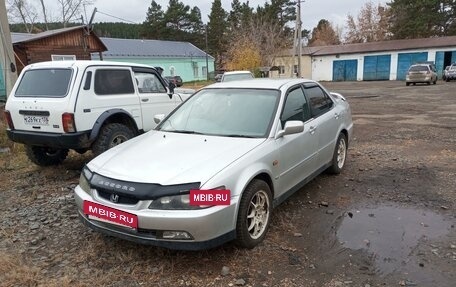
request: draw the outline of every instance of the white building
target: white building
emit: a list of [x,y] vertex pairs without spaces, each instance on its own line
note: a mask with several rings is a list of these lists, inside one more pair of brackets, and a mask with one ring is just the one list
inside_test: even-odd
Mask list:
[[[301,76],[320,81],[357,81],[380,80],[403,80],[410,65],[419,62],[430,61],[434,62],[440,78],[445,67],[456,61],[456,36],[444,37],[420,39],[412,39],[341,45],[316,47],[305,47],[301,56],[301,61],[303,65],[301,69]],[[292,53],[286,52],[275,59],[275,65],[279,67],[282,76],[293,76],[292,71],[296,71],[296,64],[297,60]]]

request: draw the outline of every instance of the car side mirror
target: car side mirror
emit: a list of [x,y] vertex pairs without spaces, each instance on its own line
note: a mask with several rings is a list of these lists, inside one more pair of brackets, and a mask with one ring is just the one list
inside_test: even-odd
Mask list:
[[168,96],[169,94],[171,98],[172,94],[174,94],[174,90],[176,87],[176,85],[174,83],[170,82],[168,84]]
[[304,131],[304,123],[301,121],[287,121],[285,124],[285,125],[284,129],[279,131],[276,136],[275,139],[277,139],[287,135],[300,133]]
[[154,121],[157,125],[158,124],[165,118],[165,115],[163,114],[158,114],[154,116]]

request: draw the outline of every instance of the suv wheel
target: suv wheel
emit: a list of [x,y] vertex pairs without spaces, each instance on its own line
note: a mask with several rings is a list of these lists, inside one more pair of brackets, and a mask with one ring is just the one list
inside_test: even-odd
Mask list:
[[116,123],[111,123],[103,126],[97,138],[94,143],[92,148],[93,152],[97,155],[102,153],[107,150],[128,140],[135,136],[134,132],[128,127],[122,124]]
[[46,147],[32,146],[26,145],[26,153],[29,159],[34,163],[40,166],[45,166],[58,165],[64,161],[68,154],[68,149],[57,149]]

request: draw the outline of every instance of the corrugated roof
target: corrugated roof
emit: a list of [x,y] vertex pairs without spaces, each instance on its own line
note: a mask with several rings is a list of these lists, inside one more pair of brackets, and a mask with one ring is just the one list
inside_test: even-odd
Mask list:
[[12,42],[13,44],[21,42],[26,40],[34,36],[34,34],[22,33],[18,33],[12,32],[11,34]]
[[[188,42],[153,40],[129,39],[106,38],[100,37],[102,41],[108,49],[106,52],[103,52],[103,56],[109,58],[132,57],[184,57],[188,58],[193,57],[195,58],[200,57],[206,57],[206,53],[192,44]],[[212,56],[208,55],[210,58],[214,58]]]
[[53,30],[51,30],[35,34],[21,33],[11,33],[12,41],[13,44],[24,42],[28,42],[33,41],[44,38],[71,31],[80,29],[86,26],[75,26],[73,27],[64,28]]
[[[302,47],[302,55],[317,56],[362,53],[368,53],[392,51],[409,50],[418,49],[435,48],[456,47],[456,36],[451,36],[447,37],[441,37],[429,38],[413,39],[395,40],[376,42],[363,43],[328,46]],[[281,53],[281,56],[293,55],[293,50],[286,50]]]

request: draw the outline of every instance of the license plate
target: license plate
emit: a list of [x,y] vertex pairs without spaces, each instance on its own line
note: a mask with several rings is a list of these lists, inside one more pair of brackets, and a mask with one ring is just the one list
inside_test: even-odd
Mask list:
[[49,121],[48,116],[24,116],[24,121],[26,125],[48,125],[49,123]]
[[84,214],[101,219],[103,221],[109,222],[115,224],[125,226],[136,229],[138,228],[138,219],[136,215],[119,210],[89,201],[84,201],[83,208],[84,210]]

